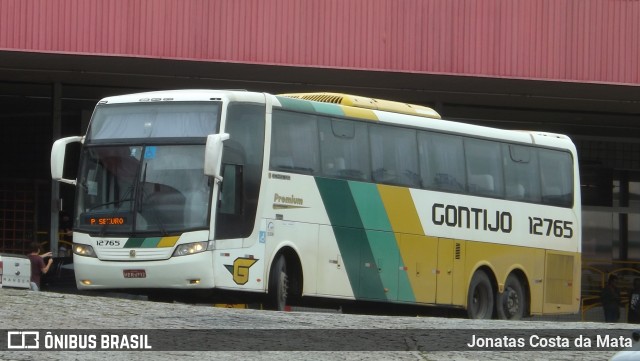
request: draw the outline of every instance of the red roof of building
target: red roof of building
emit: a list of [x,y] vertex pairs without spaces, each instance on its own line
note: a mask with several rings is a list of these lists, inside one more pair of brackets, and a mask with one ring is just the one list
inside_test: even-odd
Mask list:
[[518,78],[586,82],[640,84],[640,0],[327,0],[319,1],[291,0],[96,0],[0,0],[0,50],[199,60],[217,62],[233,62],[405,72],[451,74],[471,76]]

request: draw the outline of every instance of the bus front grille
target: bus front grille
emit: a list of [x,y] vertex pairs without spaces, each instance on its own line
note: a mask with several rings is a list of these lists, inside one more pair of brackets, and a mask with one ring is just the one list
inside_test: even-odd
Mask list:
[[106,261],[140,261],[161,260],[170,258],[173,251],[172,247],[168,248],[136,248],[114,249],[103,249],[98,252],[98,259]]

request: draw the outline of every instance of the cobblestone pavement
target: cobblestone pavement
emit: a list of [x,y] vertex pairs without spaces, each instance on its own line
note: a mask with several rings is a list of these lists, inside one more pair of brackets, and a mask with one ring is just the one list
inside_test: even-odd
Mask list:
[[[443,318],[348,315],[336,313],[286,312],[218,308],[180,304],[169,304],[109,297],[102,297],[7,289],[0,289],[0,329],[26,330],[31,329],[176,329],[289,329],[302,330],[325,329],[329,331],[337,329],[421,329],[441,329],[443,340],[454,330],[475,329],[487,329],[490,335],[500,337],[500,330],[523,329],[543,330],[564,329],[598,330],[607,329],[633,329],[632,325],[589,322],[518,321],[487,321]],[[228,351],[204,352],[170,351],[163,352],[149,351],[30,351],[11,351],[0,355],[0,360],[106,360],[112,361],[127,360],[200,360],[204,359],[239,360],[249,359],[270,360],[433,360],[507,360],[511,361],[528,360],[608,360],[616,351],[458,351],[452,352],[416,351],[366,352],[252,351],[232,352]]]

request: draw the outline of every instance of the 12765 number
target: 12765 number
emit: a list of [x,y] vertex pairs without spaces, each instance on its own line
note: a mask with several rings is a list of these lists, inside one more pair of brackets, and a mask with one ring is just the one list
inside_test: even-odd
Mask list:
[[96,246],[103,247],[119,247],[120,245],[120,241],[118,240],[96,240]]
[[573,230],[573,222],[570,221],[556,220],[548,218],[528,217],[529,221],[529,234],[550,236],[552,235],[559,238],[572,238],[574,233]]

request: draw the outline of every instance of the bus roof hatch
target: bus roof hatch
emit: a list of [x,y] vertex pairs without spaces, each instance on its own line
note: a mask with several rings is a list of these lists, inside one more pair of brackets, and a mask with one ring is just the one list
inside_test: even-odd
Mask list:
[[354,107],[398,113],[436,119],[442,119],[436,111],[429,107],[379,99],[339,93],[320,92],[318,93],[299,93],[279,94],[282,96],[293,98],[320,102],[331,103]]

